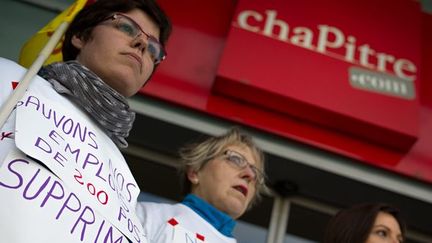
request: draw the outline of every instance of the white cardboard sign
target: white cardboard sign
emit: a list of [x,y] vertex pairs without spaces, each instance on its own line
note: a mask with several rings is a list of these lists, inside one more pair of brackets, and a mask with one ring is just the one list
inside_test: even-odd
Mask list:
[[9,153],[0,169],[0,196],[3,200],[0,209],[0,229],[2,242],[63,242],[67,243],[78,242],[92,242],[96,243],[109,242],[127,242],[125,236],[104,217],[67,187],[64,182],[55,176],[40,164],[27,157],[20,151],[15,149]]
[[55,92],[46,81],[36,79],[35,82],[17,105],[16,132],[16,144],[18,148],[28,155],[44,164],[71,189],[78,194],[80,199],[95,210],[106,217],[108,221],[114,225],[130,239],[139,242],[146,242],[142,227],[135,213],[136,199],[140,190],[120,152],[114,144],[98,126],[86,116],[84,112],[78,109],[69,101]]

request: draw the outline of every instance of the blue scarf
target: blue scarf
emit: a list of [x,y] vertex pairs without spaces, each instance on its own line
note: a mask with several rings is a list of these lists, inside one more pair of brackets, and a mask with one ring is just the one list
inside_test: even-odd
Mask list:
[[222,234],[228,237],[233,237],[232,232],[236,223],[231,217],[217,209],[205,201],[193,194],[189,194],[183,199],[182,203],[190,208],[208,222]]

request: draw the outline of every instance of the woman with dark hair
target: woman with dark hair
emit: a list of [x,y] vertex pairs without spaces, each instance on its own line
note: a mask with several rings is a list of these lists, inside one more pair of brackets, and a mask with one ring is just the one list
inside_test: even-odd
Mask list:
[[405,225],[399,214],[399,210],[392,206],[382,203],[370,203],[368,204],[362,204],[354,206],[348,209],[342,210],[335,215],[329,222],[326,229],[323,243],[379,243],[392,242],[399,243],[404,242],[405,236]]
[[264,190],[264,157],[262,152],[255,144],[250,136],[243,133],[236,129],[232,129],[219,136],[209,138],[201,142],[188,145],[180,150],[181,161],[180,166],[180,172],[182,176],[186,196],[182,202],[173,205],[169,204],[146,202],[139,202],[137,208],[138,215],[151,242],[165,243],[178,242],[202,242],[235,243],[236,241],[232,234],[235,224],[235,220],[241,216],[259,200],[261,194]]
[[[126,140],[135,118],[135,114],[128,105],[127,98],[138,92],[150,78],[155,69],[166,57],[165,45],[171,30],[170,21],[154,0],[99,0],[79,12],[68,28],[63,45],[64,61],[44,66],[33,80],[26,93],[1,129],[0,152],[0,234],[3,242],[148,242],[135,212],[139,188],[119,149],[128,146]],[[11,61],[0,58],[0,104],[4,102],[13,91],[14,83],[22,77],[26,69]]]

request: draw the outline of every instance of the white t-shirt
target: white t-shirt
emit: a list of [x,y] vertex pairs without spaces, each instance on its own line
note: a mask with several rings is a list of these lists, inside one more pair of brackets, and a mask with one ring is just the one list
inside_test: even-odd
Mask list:
[[149,242],[166,243],[192,243],[200,242],[223,243],[236,243],[237,241],[233,238],[223,235],[208,222],[190,208],[180,203],[174,204],[173,205],[169,204],[148,202],[138,202],[136,211],[138,216],[143,224],[145,232],[148,238]]

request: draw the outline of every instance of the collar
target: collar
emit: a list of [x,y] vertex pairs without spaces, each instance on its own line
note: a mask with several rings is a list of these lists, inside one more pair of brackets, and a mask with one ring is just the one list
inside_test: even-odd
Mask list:
[[236,223],[231,217],[217,209],[202,199],[197,196],[193,194],[189,194],[183,199],[182,203],[190,208],[208,222],[222,234],[229,237],[233,237],[232,232]]

